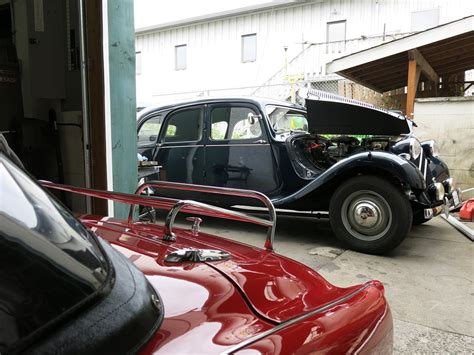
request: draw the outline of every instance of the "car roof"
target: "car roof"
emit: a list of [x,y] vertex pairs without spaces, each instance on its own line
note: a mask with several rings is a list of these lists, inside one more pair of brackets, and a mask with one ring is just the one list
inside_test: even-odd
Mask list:
[[189,106],[198,104],[213,103],[240,102],[256,104],[261,107],[268,105],[285,106],[300,110],[307,110],[304,106],[286,101],[269,98],[252,96],[210,96],[206,97],[201,97],[189,99],[175,100],[152,105],[145,108],[137,114],[137,118],[140,118],[154,111],[170,109],[179,106]]

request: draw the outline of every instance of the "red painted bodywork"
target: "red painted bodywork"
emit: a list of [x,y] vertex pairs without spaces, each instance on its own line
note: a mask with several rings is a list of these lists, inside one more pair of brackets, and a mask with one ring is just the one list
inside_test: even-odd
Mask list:
[[[383,286],[377,281],[347,288],[334,287],[310,268],[275,253],[203,233],[194,237],[190,231],[174,228],[177,238],[175,242],[162,241],[163,226],[140,223],[133,224],[108,218],[84,216],[80,219],[99,236],[107,240],[143,271],[162,298],[165,310],[165,318],[159,330],[142,350],[142,354],[161,353],[262,353],[281,354],[318,352],[325,353],[390,353],[392,349],[392,319],[388,305],[384,297]],[[229,260],[198,263],[166,263],[163,258],[175,249],[190,248],[218,249],[229,252],[232,256]],[[237,346],[247,341],[242,349]]]

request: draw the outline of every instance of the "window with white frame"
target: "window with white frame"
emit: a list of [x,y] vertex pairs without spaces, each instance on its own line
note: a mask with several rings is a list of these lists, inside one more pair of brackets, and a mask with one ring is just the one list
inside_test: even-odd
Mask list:
[[175,46],[175,70],[183,70],[187,68],[187,45],[185,44],[183,45],[179,45]]
[[255,62],[257,58],[257,35],[255,34],[248,34],[246,35],[242,35],[242,61],[243,63],[250,62]]
[[327,53],[340,53],[345,51],[346,31],[346,20],[341,21],[327,22]]

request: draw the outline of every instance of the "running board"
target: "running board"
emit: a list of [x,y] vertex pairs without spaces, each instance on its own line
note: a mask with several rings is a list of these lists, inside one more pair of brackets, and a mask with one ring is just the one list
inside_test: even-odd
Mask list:
[[[278,215],[283,216],[289,216],[310,217],[314,217],[320,219],[329,219],[329,212],[325,211],[301,211],[286,209],[280,209],[276,208],[275,210]],[[269,213],[265,208],[252,206],[234,205],[236,206],[232,206],[232,209],[244,211],[251,213]]]

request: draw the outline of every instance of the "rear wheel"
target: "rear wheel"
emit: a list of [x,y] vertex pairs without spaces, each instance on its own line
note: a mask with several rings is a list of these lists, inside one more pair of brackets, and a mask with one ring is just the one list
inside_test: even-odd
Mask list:
[[401,190],[388,181],[376,176],[357,176],[347,181],[338,187],[331,199],[329,209],[331,226],[337,238],[354,250],[372,254],[383,254],[399,245],[407,235],[412,225],[412,209],[408,200]]

